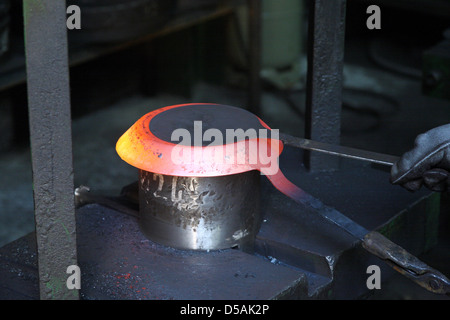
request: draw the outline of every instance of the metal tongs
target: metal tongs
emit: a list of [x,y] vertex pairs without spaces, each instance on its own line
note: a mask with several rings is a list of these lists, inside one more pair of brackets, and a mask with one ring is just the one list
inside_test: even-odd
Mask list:
[[383,260],[395,270],[406,277],[418,284],[425,289],[434,293],[450,295],[450,281],[440,272],[430,267],[416,257],[412,255],[405,250],[382,235],[378,232],[372,231],[364,237],[362,244],[365,249]]
[[[281,191],[297,202],[313,207],[320,215],[362,241],[362,246],[368,251],[383,260],[395,270],[427,290],[434,293],[450,295],[450,280],[440,272],[429,266],[407,251],[378,232],[374,231],[369,231],[336,210],[325,205],[288,181],[279,170],[279,173],[271,177],[267,176],[275,186]],[[296,137],[280,133],[280,139],[284,144],[299,148],[326,153],[338,156],[366,161],[379,164],[391,166],[399,160],[398,157],[352,148],[342,146],[338,146]]]

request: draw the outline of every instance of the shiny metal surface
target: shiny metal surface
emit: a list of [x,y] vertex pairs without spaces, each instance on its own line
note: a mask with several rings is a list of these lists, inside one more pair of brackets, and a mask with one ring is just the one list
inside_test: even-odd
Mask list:
[[390,155],[359,149],[326,143],[302,138],[294,137],[280,132],[280,138],[285,144],[307,150],[320,152],[332,155],[364,161],[366,161],[382,165],[391,166],[401,159],[396,156]]
[[151,240],[158,243],[180,249],[201,250],[216,250],[237,247],[244,251],[252,251],[255,236],[259,230],[260,222],[260,173],[256,171],[251,171],[239,174],[215,177],[181,177],[158,174],[139,170],[139,196],[140,200],[139,225],[143,233]]

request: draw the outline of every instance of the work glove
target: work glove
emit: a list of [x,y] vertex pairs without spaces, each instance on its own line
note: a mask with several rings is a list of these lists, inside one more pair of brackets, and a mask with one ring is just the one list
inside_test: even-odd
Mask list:
[[390,180],[392,184],[399,185],[410,191],[417,191],[424,185],[431,190],[440,192],[445,191],[450,191],[450,123],[433,129],[417,136],[413,149],[405,153],[396,164],[392,166]]

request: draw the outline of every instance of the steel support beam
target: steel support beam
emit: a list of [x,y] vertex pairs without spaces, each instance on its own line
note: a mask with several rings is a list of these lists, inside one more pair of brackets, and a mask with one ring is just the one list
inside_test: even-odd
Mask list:
[[70,99],[67,34],[66,23],[66,2],[61,0],[23,0],[29,118],[32,159],[36,236],[38,257],[40,298],[45,300],[54,299],[78,299],[79,295],[77,289],[69,290],[66,285],[68,266],[77,264],[76,231],[74,197]]
[[260,77],[261,63],[261,17],[262,7],[261,0],[247,0],[248,9],[249,47],[248,61],[249,65],[249,99],[248,106],[250,111],[257,115],[260,115],[261,101],[261,81]]
[[[342,86],[345,32],[346,0],[310,0],[308,48],[307,90],[306,103],[305,138],[332,144],[340,144],[342,95]],[[307,151],[304,164],[312,171],[325,171],[337,169],[339,158],[331,156]]]

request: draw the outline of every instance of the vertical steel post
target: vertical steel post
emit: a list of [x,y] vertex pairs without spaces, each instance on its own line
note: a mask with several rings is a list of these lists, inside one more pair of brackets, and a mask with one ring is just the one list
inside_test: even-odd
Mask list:
[[35,218],[39,273],[40,299],[79,299],[77,289],[69,290],[65,283],[70,275],[66,274],[68,266],[77,264],[76,231],[74,199],[71,121],[66,13],[66,4],[64,0],[23,0],[28,100],[33,179]]
[[261,61],[261,24],[262,0],[247,0],[248,7],[249,21],[248,25],[249,29],[248,35],[249,39],[249,52],[248,56],[249,62],[249,110],[255,114],[260,116],[261,92],[261,81],[260,77]]
[[[305,130],[305,138],[333,144],[340,144],[343,69],[345,34],[346,0],[310,0],[308,43],[308,61]],[[325,171],[337,169],[339,158],[327,155],[307,151],[304,164],[312,171]]]

